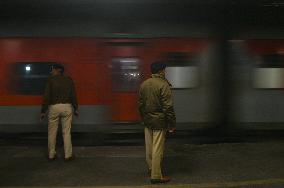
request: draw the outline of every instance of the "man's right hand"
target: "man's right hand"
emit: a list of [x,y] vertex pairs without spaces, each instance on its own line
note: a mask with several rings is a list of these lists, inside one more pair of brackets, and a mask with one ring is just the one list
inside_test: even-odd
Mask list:
[[176,130],[175,126],[174,128],[169,128],[168,132],[170,133],[174,133]]
[[40,116],[40,122],[42,122],[46,115],[45,113],[41,113]]

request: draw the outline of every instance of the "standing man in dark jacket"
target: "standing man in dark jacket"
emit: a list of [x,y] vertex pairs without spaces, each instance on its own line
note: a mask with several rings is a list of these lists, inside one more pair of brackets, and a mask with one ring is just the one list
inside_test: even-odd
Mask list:
[[151,71],[152,73],[151,78],[148,79],[141,84],[139,92],[139,111],[143,122],[145,126],[145,135],[146,155],[146,159],[148,166],[149,172],[151,175],[151,183],[165,183],[171,180],[170,178],[162,175],[161,168],[161,164],[163,156],[165,139],[166,133],[167,131],[171,132],[175,132],[176,119],[174,111],[173,104],[172,95],[169,82],[165,78],[165,72],[166,64],[160,62],[156,62],[151,65]]
[[48,119],[48,154],[49,160],[54,160],[56,157],[56,139],[58,127],[59,120],[61,120],[64,145],[65,160],[67,161],[73,159],[72,156],[71,128],[72,118],[72,107],[73,105],[75,115],[78,116],[78,106],[75,89],[73,81],[70,77],[64,75],[64,66],[58,64],[53,65],[51,75],[48,80],[45,90],[42,107],[40,119],[43,120],[46,115],[48,109],[49,110]]

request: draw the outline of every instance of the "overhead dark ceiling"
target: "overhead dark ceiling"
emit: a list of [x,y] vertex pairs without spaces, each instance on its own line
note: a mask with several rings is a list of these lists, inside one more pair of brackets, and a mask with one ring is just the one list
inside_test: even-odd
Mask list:
[[53,20],[57,19],[64,20],[100,21],[111,22],[150,22],[181,23],[222,24],[236,24],[249,25],[253,24],[266,25],[284,25],[284,0],[0,0],[0,17],[1,21],[34,20]]

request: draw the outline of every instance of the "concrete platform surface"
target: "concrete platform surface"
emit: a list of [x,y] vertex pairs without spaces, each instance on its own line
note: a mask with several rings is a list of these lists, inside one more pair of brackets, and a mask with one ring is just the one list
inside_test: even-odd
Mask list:
[[185,188],[183,187],[202,188],[241,187],[255,187],[259,188],[266,187],[284,188],[284,142],[278,141],[276,142],[254,143],[234,143],[212,144],[197,145],[191,144],[168,144],[163,165],[165,174],[172,177],[172,181],[166,185],[150,185],[147,173],[143,146],[109,146],[87,147],[74,147],[74,153],[76,157],[75,161],[65,162],[62,158],[62,147],[58,148],[58,160],[51,162],[47,161],[46,156],[46,148],[38,146],[0,146],[0,187],[40,187],[44,188],[51,187],[69,187],[126,188],[131,187],[135,188],[162,187],[166,188],[170,187]]

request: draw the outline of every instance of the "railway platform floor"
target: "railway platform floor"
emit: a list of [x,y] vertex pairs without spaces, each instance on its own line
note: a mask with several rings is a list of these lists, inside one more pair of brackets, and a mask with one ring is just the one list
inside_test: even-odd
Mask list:
[[62,187],[69,188],[78,187],[82,188],[86,187],[109,188],[152,188],[156,187],[171,188],[205,188],[242,187],[246,188],[250,187],[261,188],[265,187],[276,188],[284,188],[284,141],[266,141],[267,142],[244,143],[187,144],[173,143],[169,142],[166,146],[165,158],[163,165],[165,174],[171,176],[172,181],[165,185],[151,185],[148,178],[147,173],[143,146],[74,146],[74,153],[76,157],[74,161],[65,162],[62,157],[62,147],[58,147],[58,158],[51,162],[46,159],[46,146],[0,145],[0,187],[20,188],[37,187],[43,188],[52,187]]

